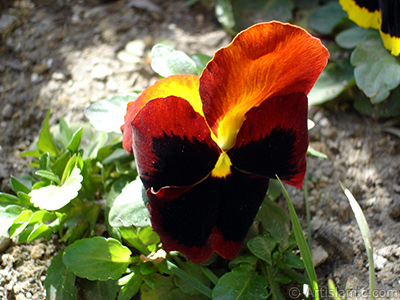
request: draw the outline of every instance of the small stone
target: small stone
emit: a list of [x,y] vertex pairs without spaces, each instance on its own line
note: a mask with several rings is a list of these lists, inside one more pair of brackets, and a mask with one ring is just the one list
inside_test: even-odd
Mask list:
[[4,234],[0,235],[0,253],[4,252],[9,246],[11,241],[8,235],[9,234]]
[[312,259],[314,267],[316,267],[323,263],[329,258],[329,254],[327,252],[322,246],[318,245],[318,246],[312,248]]
[[97,80],[104,81],[110,73],[108,67],[104,65],[100,64],[98,65],[97,65],[92,69],[91,76],[92,78]]
[[42,258],[44,255],[46,251],[46,246],[43,244],[37,244],[32,247],[31,253],[31,257],[36,260]]
[[107,89],[113,92],[117,91],[118,87],[118,84],[113,80],[108,80],[106,84]]
[[2,117],[7,120],[12,118],[13,108],[11,104],[9,103],[7,103],[4,107],[2,111]]
[[125,50],[129,53],[136,56],[140,57],[144,57],[143,56],[145,49],[146,46],[144,41],[142,40],[134,40],[132,41],[127,43],[126,47],[125,45]]
[[11,15],[5,14],[3,14],[0,18],[0,34],[6,34],[11,31],[16,27],[17,21],[17,17]]
[[375,271],[376,270],[378,271],[384,269],[385,266],[387,262],[387,259],[382,256],[375,253],[373,254],[374,260]]

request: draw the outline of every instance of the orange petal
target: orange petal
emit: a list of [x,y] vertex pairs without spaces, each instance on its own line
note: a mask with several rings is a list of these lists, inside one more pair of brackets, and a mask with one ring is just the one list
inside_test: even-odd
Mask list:
[[202,109],[202,105],[199,94],[199,77],[196,75],[173,75],[158,81],[153,85],[143,91],[141,95],[135,100],[128,103],[127,110],[125,117],[125,124],[120,127],[123,133],[123,146],[126,151],[133,153],[132,146],[132,122],[137,114],[144,106],[148,101],[158,98],[164,98],[173,95],[185,99],[190,103],[194,110],[204,116]]
[[244,115],[250,109],[259,105],[269,97],[299,92],[308,94],[323,69],[326,65],[329,54],[327,50],[321,43],[319,39],[313,37],[300,27],[278,22],[269,22],[255,25],[237,35],[230,45],[217,51],[200,78],[200,94],[203,104],[204,115],[212,131],[216,136],[218,145],[224,150],[230,149],[235,143],[237,134],[244,120]]

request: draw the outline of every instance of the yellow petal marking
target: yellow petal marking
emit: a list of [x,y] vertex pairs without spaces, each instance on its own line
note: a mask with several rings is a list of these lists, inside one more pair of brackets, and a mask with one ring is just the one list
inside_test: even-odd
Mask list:
[[232,164],[230,159],[226,152],[222,152],[219,157],[217,162],[214,168],[211,173],[211,176],[214,177],[220,178],[224,178],[228,175],[231,174],[231,166]]

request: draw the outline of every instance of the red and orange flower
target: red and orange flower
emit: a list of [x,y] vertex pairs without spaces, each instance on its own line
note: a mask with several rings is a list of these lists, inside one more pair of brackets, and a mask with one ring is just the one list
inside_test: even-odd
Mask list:
[[164,78],[145,90],[138,99],[128,104],[125,123],[122,127],[124,148],[135,155],[139,175],[146,189],[149,200],[148,206],[153,229],[158,233],[166,251],[178,250],[193,262],[203,262],[215,251],[228,260],[237,255],[267,191],[270,178],[275,178],[275,174],[289,184],[301,188],[306,168],[306,153],[308,145],[307,120],[307,95],[326,64],[329,54],[323,45],[304,30],[296,26],[275,22],[256,25],[238,34],[230,45],[217,51],[201,75],[177,75]]

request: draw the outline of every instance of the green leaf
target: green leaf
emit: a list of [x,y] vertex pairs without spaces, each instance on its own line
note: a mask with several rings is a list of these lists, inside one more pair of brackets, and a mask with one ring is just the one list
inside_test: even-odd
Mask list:
[[326,159],[327,157],[327,155],[315,149],[309,145],[307,150],[307,154],[312,156],[321,158]]
[[[205,275],[201,269],[201,265],[192,263],[190,261],[180,264],[180,268],[187,272],[187,273],[195,278],[204,284],[205,286],[210,287],[211,283],[207,276],[205,276]],[[199,295],[202,293],[201,292],[194,288],[184,280],[183,279],[179,277],[175,277],[174,280],[177,286],[185,293],[189,295]]]
[[31,231],[26,239],[27,242],[31,242],[36,239],[43,237],[47,240],[49,240],[50,239],[53,232],[46,224],[40,224],[38,223],[33,226],[32,231]]
[[221,277],[218,283],[214,288],[212,294],[214,300],[249,300],[247,299],[257,300],[266,299],[268,293],[266,289],[267,285],[267,281],[263,276],[257,275],[253,269],[249,267],[240,266],[232,270],[232,272],[227,273]]
[[163,300],[168,299],[168,297],[170,293],[175,287],[172,277],[168,277],[160,275],[161,274],[157,274],[153,277],[154,279],[155,286],[153,290],[151,289],[146,285],[142,285],[141,290],[141,300]]
[[61,141],[64,146],[64,149],[67,149],[67,146],[71,140],[73,135],[71,130],[68,124],[64,118],[61,118],[59,122],[59,126],[60,136]]
[[11,183],[11,187],[14,191],[14,192],[18,194],[20,192],[24,192],[22,193],[28,194],[30,191],[30,189],[28,188],[16,178],[12,176],[11,175],[11,180],[10,178]]
[[215,7],[215,13],[220,24],[221,24],[225,27],[223,28],[232,29],[235,25],[235,20],[232,6],[230,0],[217,0]]
[[142,227],[138,229],[138,236],[142,243],[147,246],[151,245],[155,245],[156,246],[160,241],[160,239],[156,232],[154,232],[150,226],[146,226],[148,227]]
[[344,30],[334,37],[337,44],[341,47],[345,49],[352,49],[356,47],[358,43],[363,43],[369,40],[374,39],[379,39],[380,37],[379,33],[377,30],[371,29],[367,29],[357,26],[355,26]]
[[299,221],[294,207],[286,190],[281,181],[277,175],[277,178],[281,186],[284,193],[289,210],[290,215],[292,223],[294,233],[300,253],[302,257],[305,268],[310,282],[314,297],[314,299],[319,300],[319,295],[317,279],[315,269],[311,257],[311,253],[304,235]]
[[132,225],[139,227],[146,227],[151,225],[149,217],[147,208],[145,202],[148,202],[146,193],[145,195],[145,190],[141,181],[137,179],[128,184],[122,191],[120,195],[116,198],[110,210],[109,217],[109,221],[112,227],[128,227]]
[[238,256],[229,262],[229,268],[232,269],[239,266],[243,264],[248,264],[254,268],[255,268],[256,265],[258,261],[258,258],[255,256],[251,254],[244,254]]
[[16,218],[20,215],[22,211],[22,207],[21,207],[17,205],[9,205],[5,207],[0,206],[0,235],[8,231],[8,230],[13,223]]
[[276,241],[273,239],[269,237],[261,236],[257,236],[252,238],[248,241],[247,245],[250,251],[257,257],[265,261],[270,265],[272,265],[272,259],[271,254],[276,245]]
[[64,170],[65,169],[67,164],[71,158],[71,155],[69,151],[67,151],[60,156],[57,159],[54,163],[51,169],[53,170],[53,171],[59,178],[62,177]]
[[80,174],[80,168],[75,167],[69,177],[66,181],[62,186],[57,186],[51,185],[37,189],[38,190],[32,190],[29,194],[31,197],[31,203],[38,207],[42,209],[51,210],[57,210],[63,207],[69,203],[73,199],[78,195],[78,192],[81,188],[81,183],[83,178]]
[[[140,288],[142,285],[143,280],[143,276],[138,270],[138,268],[134,268],[134,272],[129,275],[131,275],[128,281],[123,286],[118,296],[118,300],[129,300],[133,298],[138,292]],[[142,296],[140,300],[143,300]]]
[[187,55],[184,52],[175,50],[171,47],[163,44],[156,44],[152,49],[152,59],[151,66],[154,71],[162,77],[166,77],[171,75],[182,74],[197,74],[197,67],[195,62]]
[[49,124],[50,110],[49,110],[46,116],[43,124],[42,129],[39,135],[39,140],[38,138],[37,146],[40,151],[44,153],[48,152],[51,156],[56,157],[59,155],[59,151],[55,144],[50,132]]
[[119,232],[124,239],[131,245],[136,249],[145,255],[149,255],[151,253],[150,252],[139,238],[137,235],[136,229],[132,226],[128,227],[120,227],[118,228]]
[[204,295],[210,298],[211,298],[212,294],[212,292],[210,288],[205,285],[200,281],[194,277],[190,275],[185,271],[182,269],[178,267],[173,263],[171,261],[167,260],[166,262],[166,266],[168,270],[180,278],[185,281],[195,289],[202,293]]
[[277,242],[278,242],[283,249],[287,249],[289,242],[290,225],[289,218],[286,211],[282,209],[279,205],[273,202],[266,198],[263,203],[259,211],[259,215],[258,216],[261,222],[261,224],[264,230],[270,233],[271,237]]
[[50,265],[47,270],[47,275],[44,284],[46,291],[46,299],[53,300],[77,300],[77,289],[75,283],[76,276],[67,269],[62,260],[63,250],[55,256],[53,258]]
[[308,96],[310,106],[311,105],[318,105],[330,100],[332,100],[339,96],[340,94],[350,86],[354,84],[353,68],[348,60],[344,60],[342,61],[334,62],[330,62],[327,66],[322,72]]
[[59,185],[61,184],[61,180],[60,179],[57,175],[50,171],[44,170],[39,170],[35,172],[35,175],[39,176],[43,178],[50,179],[48,180],[53,181]]
[[204,54],[198,53],[194,53],[196,54],[190,55],[190,58],[195,62],[197,69],[197,74],[200,75],[201,75],[207,64],[212,58],[213,57]]
[[112,238],[107,238],[97,236],[95,237],[82,239],[75,242],[69,246],[64,250],[63,261],[70,271],[72,271],[77,276],[91,280],[100,280],[104,281],[110,279],[118,279],[126,271],[128,266],[132,261],[130,257],[131,251],[126,247],[121,245],[119,241]]
[[92,281],[84,279],[79,282],[83,295],[85,300],[107,300],[116,299],[117,293],[120,288],[115,280],[99,281]]
[[300,258],[292,252],[290,251],[285,251],[284,255],[282,257],[282,262],[286,265],[293,268],[302,269],[304,268],[304,265]]
[[127,107],[128,102],[136,100],[139,94],[133,93],[123,96],[115,96],[109,99],[102,100],[98,102],[92,104],[85,109],[85,115],[95,129],[99,131],[122,133],[120,128],[124,123],[124,117],[126,113]]
[[389,96],[391,90],[395,89],[400,83],[400,57],[392,56],[383,46],[380,38],[378,39],[372,39],[357,45],[351,56],[351,62],[355,67],[354,73],[357,86],[370,98],[372,103],[379,103]]
[[203,295],[190,295],[190,296],[178,288],[179,289],[175,289],[169,292],[167,300],[189,300],[187,299],[194,300],[204,300],[211,299]]
[[329,35],[333,33],[336,27],[342,23],[347,20],[347,14],[342,8],[338,2],[333,1],[328,3],[325,5],[320,7],[313,12],[309,18],[308,23],[311,28],[317,32],[322,34]]
[[356,96],[353,105],[356,110],[363,114],[371,116],[375,118],[388,118],[395,117],[400,115],[400,87],[393,90],[388,98],[376,104],[372,104],[371,102],[364,94]]
[[360,206],[350,191],[339,181],[340,184],[345,194],[348,199],[353,212],[362,235],[363,240],[367,253],[368,260],[369,266],[369,281],[370,299],[373,300],[375,299],[375,290],[376,286],[375,277],[374,265],[372,236],[366,219],[364,215]]
[[73,135],[68,145],[67,144],[67,149],[74,153],[75,152],[78,150],[80,144],[83,131],[83,127],[80,127]]
[[17,197],[11,194],[0,192],[0,205],[5,204],[13,204],[20,205],[22,204],[20,199]]

